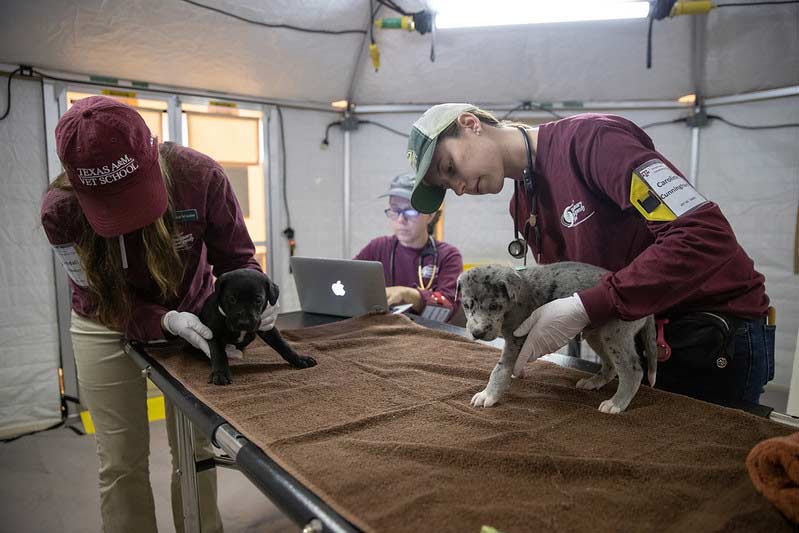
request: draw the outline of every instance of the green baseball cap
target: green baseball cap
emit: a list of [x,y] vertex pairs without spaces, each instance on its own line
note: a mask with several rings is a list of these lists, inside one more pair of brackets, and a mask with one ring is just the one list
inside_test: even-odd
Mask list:
[[457,118],[461,113],[479,110],[475,105],[461,103],[448,103],[434,106],[429,109],[413,124],[409,139],[406,155],[412,168],[415,172],[415,181],[411,199],[412,207],[421,213],[432,213],[438,210],[444,198],[446,192],[444,188],[430,185],[424,182],[424,178],[428,170],[435,151],[439,134],[448,128]]

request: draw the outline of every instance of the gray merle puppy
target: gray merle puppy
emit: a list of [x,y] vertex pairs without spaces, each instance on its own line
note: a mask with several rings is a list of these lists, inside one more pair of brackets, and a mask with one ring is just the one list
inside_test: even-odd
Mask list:
[[[466,328],[475,339],[494,340],[501,332],[505,342],[500,359],[492,372],[486,388],[472,397],[471,405],[489,407],[499,402],[510,384],[512,375],[524,378],[526,358],[517,358],[526,337],[515,337],[513,332],[535,309],[549,302],[595,286],[606,270],[582,263],[564,262],[533,267],[518,271],[511,267],[500,265],[486,265],[473,268],[463,273],[458,280],[458,297],[461,301],[467,320]],[[614,396],[600,404],[599,411],[607,413],[618,413],[625,410],[637,392],[644,374],[635,345],[635,336],[640,334],[647,357],[649,385],[655,384],[657,358],[656,331],[653,317],[649,316],[638,320],[628,321],[613,319],[599,327],[584,330],[583,334],[585,339],[601,358],[603,367],[597,374],[577,381],[577,388],[592,390],[601,388],[618,374],[619,384]]]

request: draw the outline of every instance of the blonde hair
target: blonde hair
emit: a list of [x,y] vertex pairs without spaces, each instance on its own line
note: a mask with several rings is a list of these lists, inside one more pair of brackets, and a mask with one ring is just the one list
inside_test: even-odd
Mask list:
[[[131,308],[132,296],[122,264],[119,238],[105,238],[96,234],[81,210],[80,217],[81,232],[76,244],[77,252],[89,286],[96,298],[97,311],[94,318],[107,327],[121,329],[125,323],[124,318]],[[140,230],[147,268],[159,288],[161,302],[177,297],[185,272],[185,265],[174,245],[175,221],[172,195],[173,183],[169,161],[173,148],[169,145],[161,145],[158,160],[164,182],[167,189],[168,205],[166,212],[158,219]],[[64,172],[50,185],[49,190],[58,189],[71,191],[72,187]]]

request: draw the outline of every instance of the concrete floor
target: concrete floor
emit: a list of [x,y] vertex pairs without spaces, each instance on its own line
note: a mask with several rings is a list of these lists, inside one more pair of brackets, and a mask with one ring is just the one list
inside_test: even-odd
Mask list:
[[[101,528],[97,487],[98,463],[93,435],[80,436],[65,427],[0,444],[0,503],[0,532],[31,533],[50,532],[73,533],[100,532]],[[272,533],[295,532],[300,530],[287,518],[238,471],[218,467],[218,504],[226,532],[265,532]],[[165,421],[151,422],[151,445],[150,468],[159,532],[175,532],[171,514],[170,491],[170,458],[167,442]]]

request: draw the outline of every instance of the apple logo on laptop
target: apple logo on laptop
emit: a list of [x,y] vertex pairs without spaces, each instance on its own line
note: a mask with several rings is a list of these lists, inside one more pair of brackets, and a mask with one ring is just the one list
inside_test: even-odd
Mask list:
[[338,281],[337,279],[336,283],[332,284],[331,287],[333,293],[337,296],[344,296],[346,293],[344,286],[339,279]]

